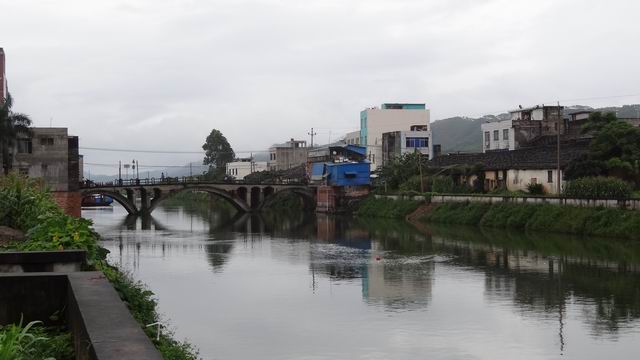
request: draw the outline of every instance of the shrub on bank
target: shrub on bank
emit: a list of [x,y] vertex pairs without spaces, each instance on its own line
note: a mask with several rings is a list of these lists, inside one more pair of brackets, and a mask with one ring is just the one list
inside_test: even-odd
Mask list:
[[43,190],[43,185],[38,181],[17,175],[13,173],[9,175],[0,177],[0,225],[6,226],[24,231],[25,232],[34,227],[40,222],[38,217],[52,214],[58,215],[62,213],[49,192]]
[[586,177],[566,182],[563,192],[563,195],[567,197],[577,198],[600,199],[626,199],[630,197],[632,192],[631,186],[626,182],[617,178],[605,177]]
[[446,194],[449,193],[453,193],[455,185],[452,177],[448,176],[434,176],[432,179],[432,185],[431,187],[433,192],[438,193],[442,193]]
[[545,194],[545,190],[543,185],[539,183],[531,183],[527,185],[527,190],[530,195],[543,195]]

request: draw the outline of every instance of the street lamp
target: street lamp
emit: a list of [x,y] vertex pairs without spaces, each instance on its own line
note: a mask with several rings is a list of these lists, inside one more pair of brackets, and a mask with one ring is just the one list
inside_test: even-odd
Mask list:
[[[132,170],[135,170],[136,178],[136,184],[139,184],[139,166],[138,161],[134,159],[133,161],[132,159]],[[132,174],[133,176],[133,173]]]

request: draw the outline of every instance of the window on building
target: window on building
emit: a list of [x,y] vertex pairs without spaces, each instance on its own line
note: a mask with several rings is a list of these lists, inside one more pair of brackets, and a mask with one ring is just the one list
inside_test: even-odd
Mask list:
[[509,129],[503,129],[503,140],[509,140]]
[[55,145],[54,144],[54,139],[50,137],[44,137],[40,138],[40,145],[47,146]]
[[485,147],[486,149],[490,148],[490,133],[491,132],[487,131],[484,133]]
[[23,175],[25,176],[29,175],[29,168],[27,167],[21,167],[18,169],[19,175]]
[[537,184],[537,178],[531,178],[530,183],[533,184]]
[[30,154],[32,153],[32,143],[31,139],[18,139],[17,142],[17,152],[23,154],[27,153]]
[[424,148],[428,147],[428,138],[424,137],[418,138],[407,137],[406,140],[406,147],[409,148]]
[[495,141],[499,141],[499,130],[494,130],[493,133],[493,140]]
[[41,164],[41,170],[42,176],[47,176],[48,174],[48,165],[46,164]]
[[548,183],[553,183],[553,171],[549,170],[548,173]]

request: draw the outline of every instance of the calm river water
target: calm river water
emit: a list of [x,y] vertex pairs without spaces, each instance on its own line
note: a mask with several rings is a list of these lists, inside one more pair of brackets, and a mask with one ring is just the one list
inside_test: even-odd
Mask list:
[[159,308],[174,328],[178,338],[186,338],[200,349],[203,359],[605,359],[630,359],[640,357],[640,244],[554,235],[524,235],[520,232],[491,231],[454,227],[415,228],[401,221],[365,220],[298,214],[293,215],[273,214],[240,217],[206,208],[166,207],[155,210],[152,218],[130,219],[120,206],[110,210],[85,210],[82,215],[94,220],[96,229],[102,234],[111,262],[127,269],[159,296]]

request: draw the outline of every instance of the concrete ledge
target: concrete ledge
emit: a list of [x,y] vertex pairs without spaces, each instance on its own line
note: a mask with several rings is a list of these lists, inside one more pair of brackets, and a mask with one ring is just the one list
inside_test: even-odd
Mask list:
[[67,272],[80,271],[83,265],[86,264],[86,250],[64,250],[62,251],[33,251],[31,252],[19,251],[0,252],[0,272]]
[[[101,272],[77,272],[68,274],[69,288],[69,323],[74,325],[74,335],[77,359],[121,360],[119,359],[161,360],[162,357],[130,313],[110,283]],[[88,349],[87,344],[91,345]]]
[[[101,272],[76,272],[67,274],[59,273],[0,273],[0,324],[14,323],[20,320],[20,316],[24,315],[24,321],[42,320],[46,324],[66,323],[73,335],[76,354],[76,359],[105,360],[121,359],[126,360],[140,359],[161,360],[162,357],[121,300],[113,287]],[[57,312],[58,318],[49,317]]]

